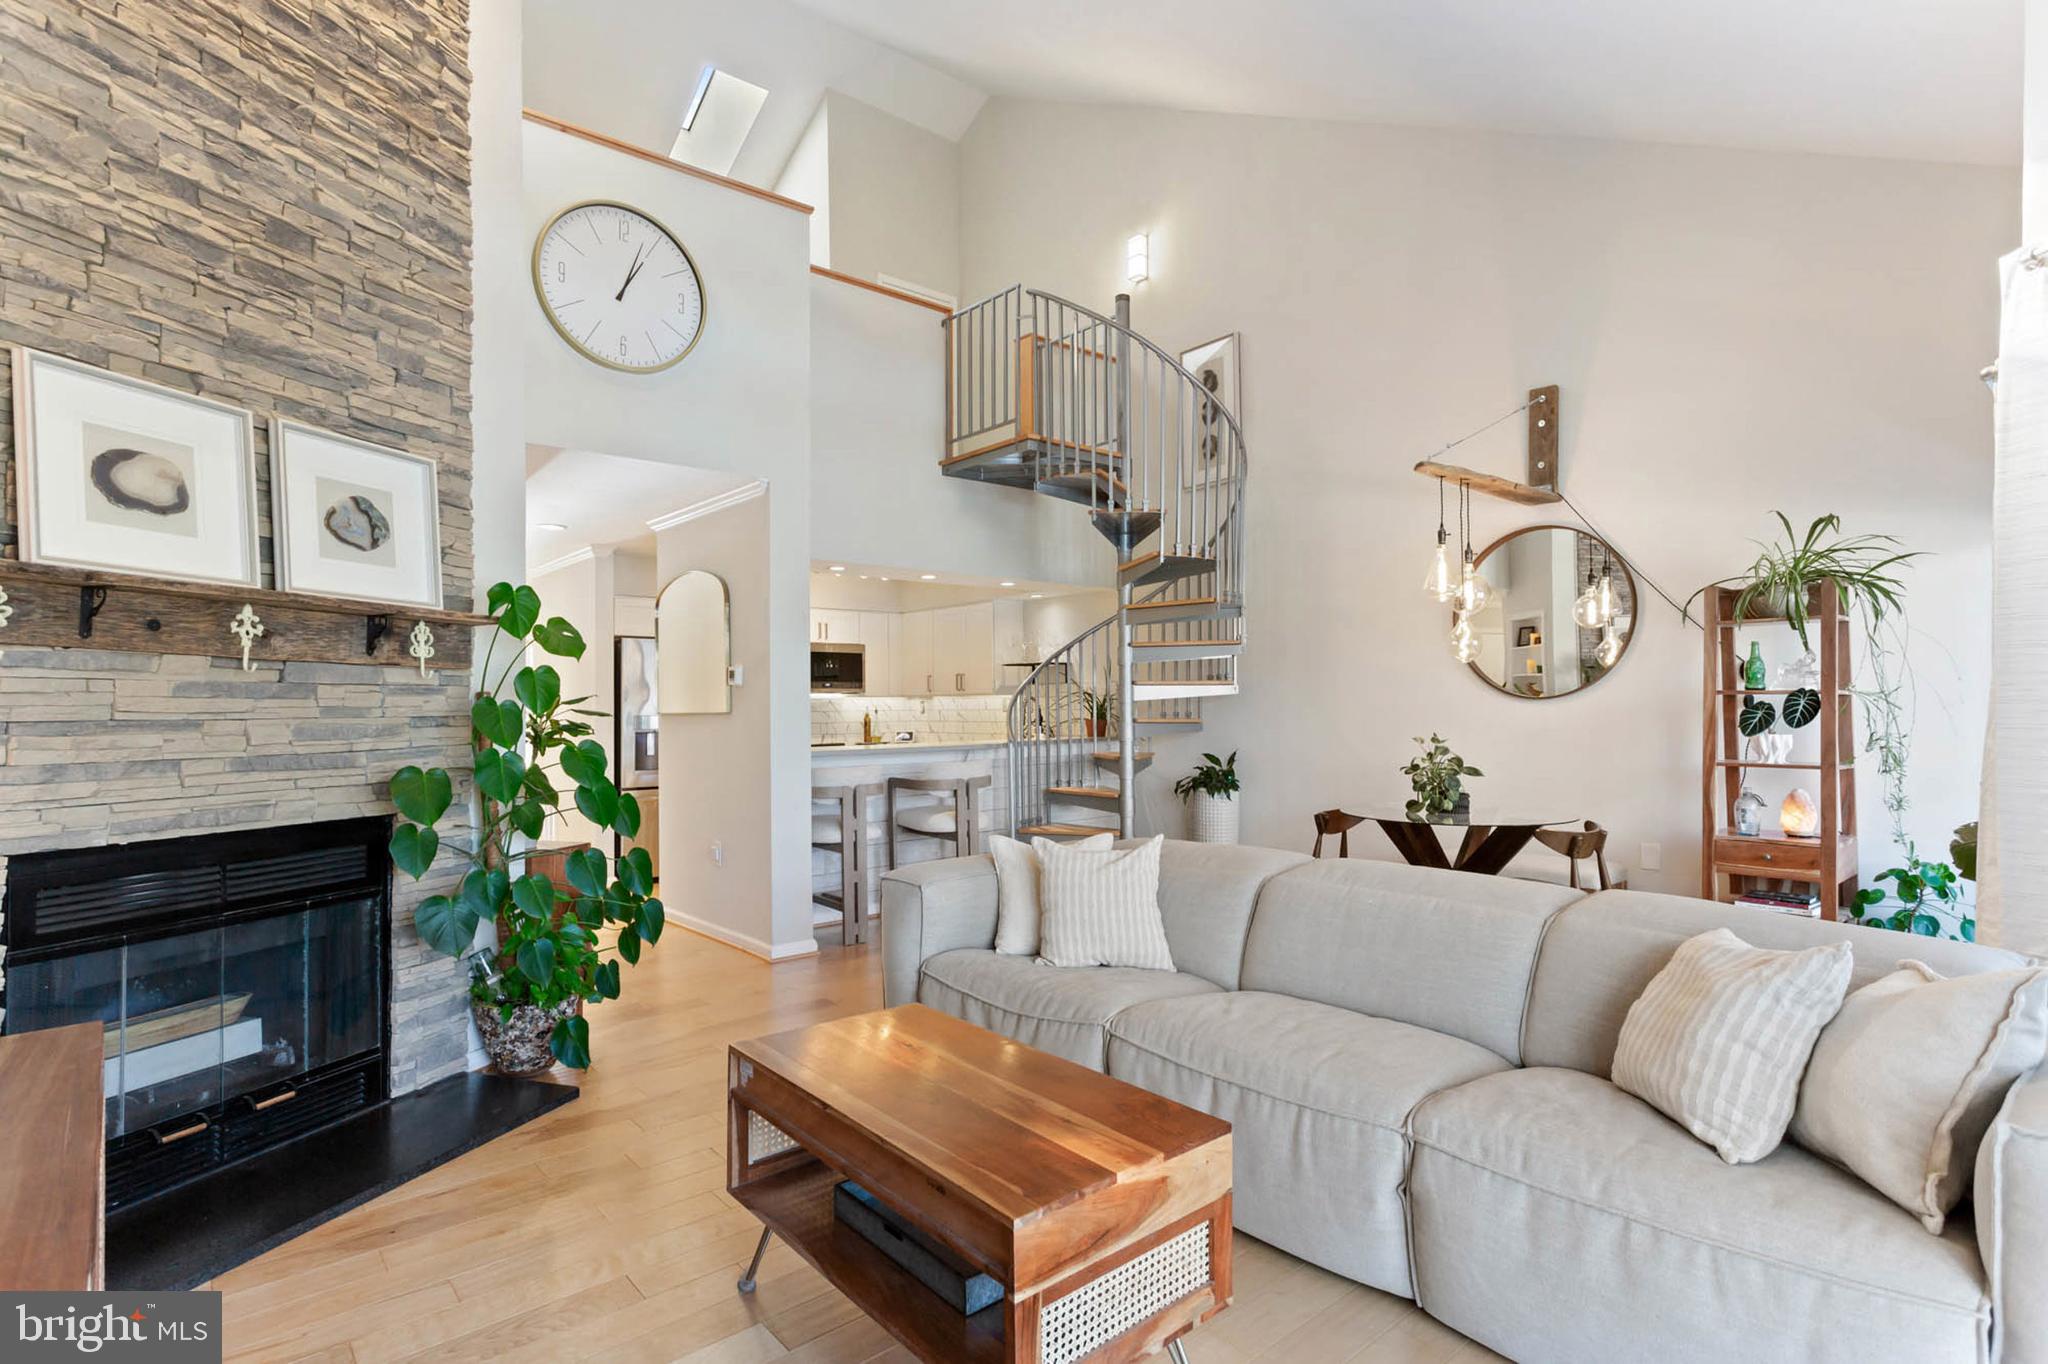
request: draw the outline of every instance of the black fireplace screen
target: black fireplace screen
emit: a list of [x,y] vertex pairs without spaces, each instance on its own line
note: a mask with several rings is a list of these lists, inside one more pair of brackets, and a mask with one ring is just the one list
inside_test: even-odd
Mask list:
[[5,896],[4,1031],[9,1034],[94,1021],[103,1031],[110,1207],[148,1196],[382,1101],[387,1092],[388,820],[351,820],[22,856],[9,862]]

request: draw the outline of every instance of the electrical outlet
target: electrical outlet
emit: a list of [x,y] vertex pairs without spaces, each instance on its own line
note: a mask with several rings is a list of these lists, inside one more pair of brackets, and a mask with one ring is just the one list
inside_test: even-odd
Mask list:
[[1661,844],[1645,842],[1640,845],[1639,854],[1639,865],[1643,871],[1661,871]]
[[724,856],[722,842],[715,842],[710,845],[710,858],[714,865],[724,866]]
[[744,665],[733,664],[729,667],[728,674],[729,686],[744,686]]

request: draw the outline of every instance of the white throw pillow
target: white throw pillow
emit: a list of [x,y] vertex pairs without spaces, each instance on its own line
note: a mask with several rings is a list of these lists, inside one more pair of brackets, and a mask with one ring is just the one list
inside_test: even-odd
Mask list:
[[[994,949],[999,954],[1033,956],[1039,952],[1041,912],[1040,875],[1040,851],[1054,843],[1040,836],[1027,843],[1001,835],[990,835],[989,842],[998,880],[998,915]],[[1109,832],[1080,839],[1072,846],[1089,849],[1110,849],[1114,844],[1114,834]]]
[[1819,1034],[1841,1006],[1854,962],[1848,942],[1798,951],[1775,951],[1751,947],[1724,927],[1685,940],[1629,1010],[1621,1030],[1613,1068],[1614,1084],[1652,1105],[1711,1146],[1731,1165],[1761,1160],[1781,1143],[1795,1109],[1801,1077]]
[[1170,971],[1174,969],[1158,902],[1159,867],[1163,836],[1157,836],[1134,848],[1101,850],[1051,844],[1040,849],[1042,933],[1038,959],[1044,964],[1069,967],[1122,966]]
[[1852,993],[1816,1043],[1790,1132],[1801,1145],[1833,1160],[1912,1213],[1936,1235],[1970,1187],[1977,1149],[2014,1080],[2048,1060],[2048,970],[2029,968],[1945,978],[1919,961],[1905,961],[1898,970]]

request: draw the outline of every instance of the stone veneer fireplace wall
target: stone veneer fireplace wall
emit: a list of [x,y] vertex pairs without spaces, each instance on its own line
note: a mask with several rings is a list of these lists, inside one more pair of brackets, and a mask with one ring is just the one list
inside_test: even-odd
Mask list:
[[[438,460],[445,604],[463,610],[472,602],[468,6],[461,0],[357,0],[344,6],[288,0],[202,0],[115,6],[78,0],[0,3],[0,342],[37,347],[255,410],[265,586],[269,586],[267,417],[274,413]],[[466,752],[467,675],[330,664],[238,665],[240,660],[73,649],[10,649],[0,626],[0,876],[6,854],[386,811],[384,778],[405,761],[460,767]],[[440,883],[398,882],[393,935],[393,1093],[464,1068],[467,1029],[463,979],[456,963],[426,952],[412,934],[410,908]],[[0,556],[16,553],[11,397],[0,384],[0,462],[6,466]]]

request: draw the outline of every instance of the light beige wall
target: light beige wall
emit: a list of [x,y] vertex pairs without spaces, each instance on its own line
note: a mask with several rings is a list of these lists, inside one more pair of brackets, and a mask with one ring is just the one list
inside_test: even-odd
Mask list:
[[827,100],[821,98],[810,122],[804,130],[774,186],[775,192],[812,206],[814,210],[809,223],[810,260],[813,265],[830,268],[832,264],[831,230],[829,109]]
[[823,105],[829,116],[830,265],[839,271],[872,280],[882,273],[957,297],[959,286],[959,144],[837,91],[827,91]]
[[[970,298],[1018,279],[1105,310],[1118,287],[1125,236],[1152,233],[1153,280],[1136,291],[1135,325],[1169,349],[1242,332],[1251,514],[1245,695],[1211,707],[1211,732],[1162,747],[1141,794],[1145,818],[1177,831],[1182,815],[1165,788],[1203,750],[1242,749],[1246,838],[1302,848],[1314,808],[1400,798],[1409,736],[1437,729],[1486,774],[1478,798],[1607,822],[1632,870],[1644,841],[1662,845],[1663,872],[1636,874],[1637,885],[1689,891],[1698,885],[1701,637],[1653,598],[1634,648],[1612,676],[1587,692],[1535,705],[1490,692],[1449,658],[1443,613],[1417,591],[1435,523],[1435,488],[1409,471],[1413,461],[1509,409],[1533,385],[1562,384],[1566,489],[1650,574],[1678,594],[1745,565],[1777,506],[1801,521],[1828,509],[1933,553],[1912,574],[1918,680],[1913,829],[1924,852],[1944,849],[1948,827],[1974,814],[1989,657],[1990,408],[1974,375],[1995,347],[1996,297],[1989,263],[2010,241],[2018,188],[2005,170],[996,101],[963,140],[963,285]],[[1458,450],[1462,462],[1513,473],[1524,457],[1516,422]],[[1874,772],[1860,785],[1868,871],[1892,862]],[[1550,515],[1481,500],[1474,531],[1483,540]]]
[[[564,697],[593,696],[593,705],[610,709],[610,626],[609,589],[611,574],[609,555],[594,556],[528,579],[542,601],[543,617],[562,616],[584,636],[586,651],[581,659],[566,659],[529,649],[528,663],[552,665],[561,676]],[[548,840],[588,842],[609,854],[611,847],[610,835],[577,811],[571,801],[543,835]],[[613,743],[609,724],[599,723],[596,738],[610,753]]]
[[[744,683],[731,691],[732,710],[725,715],[664,715],[661,720],[660,808],[664,903],[672,918],[765,957],[813,950],[806,913],[803,922],[783,924],[763,891],[775,883],[777,848],[771,835],[776,794],[771,778],[777,730],[788,726],[777,708],[777,663],[772,647],[774,574],[768,547],[771,494],[657,533],[657,578],[663,584],[696,569],[724,578],[731,596],[731,663],[743,669]],[[793,737],[803,746],[808,771],[808,700],[802,724]],[[808,881],[808,842],[796,873]]]

